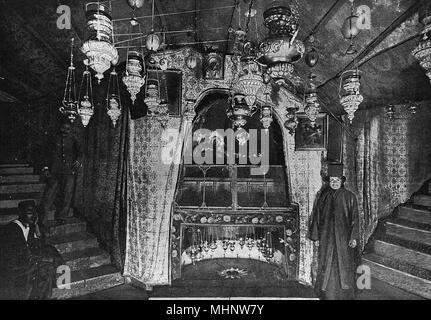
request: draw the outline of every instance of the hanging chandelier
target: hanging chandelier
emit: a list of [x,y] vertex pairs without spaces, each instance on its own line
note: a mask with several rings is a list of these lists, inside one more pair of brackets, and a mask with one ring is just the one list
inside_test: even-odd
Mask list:
[[62,101],[62,105],[58,110],[67,117],[72,124],[76,118],[77,112],[77,108],[78,102],[76,96],[75,68],[73,62],[73,56],[74,38],[71,39],[70,60],[70,64],[68,68],[67,78],[66,80],[64,93]]
[[113,25],[111,15],[111,11],[109,7],[99,2],[86,3],[87,28],[90,34],[88,40],[86,40],[80,50],[88,57],[88,64],[96,73],[96,77],[99,83],[104,76],[103,73],[107,71],[112,65],[116,65],[118,61],[118,52],[112,43],[113,39]]
[[237,91],[242,93],[247,104],[250,108],[253,107],[256,101],[258,92],[263,84],[263,79],[261,74],[260,67],[253,56],[254,55],[249,54],[240,58],[240,68],[237,81],[235,85]]
[[151,115],[158,114],[158,109],[161,102],[159,91],[159,81],[154,79],[148,81],[146,91],[146,96],[143,102],[147,105],[148,109],[148,113]]
[[341,29],[343,36],[346,40],[350,40],[350,44],[348,50],[347,48],[346,54],[353,54],[357,53],[357,51],[354,45],[354,40],[356,37],[361,31],[361,30],[358,26],[359,20],[359,16],[355,11],[354,0],[349,0],[351,3],[351,12],[350,16],[346,18]]
[[106,102],[107,100],[107,113],[111,120],[115,128],[117,122],[121,115],[122,111],[121,101],[120,94],[118,78],[117,72],[113,69],[110,74],[108,86],[107,97]]
[[310,121],[312,126],[314,127],[316,123],[316,120],[320,112],[320,105],[318,99],[316,86],[313,80],[315,76],[311,73],[309,77],[310,83],[309,81],[309,86],[305,92],[304,97],[304,111]]
[[240,128],[244,127],[247,123],[248,118],[252,117],[252,111],[246,102],[245,95],[237,93],[231,99],[231,104],[227,111],[228,118],[232,121],[234,128]]
[[143,57],[139,52],[135,51],[130,51],[127,56],[126,69],[125,75],[124,75],[122,80],[131,96],[132,103],[134,104],[136,99],[137,94],[140,92],[141,88],[145,83],[145,77],[140,74],[145,66],[143,62]]
[[150,34],[147,36],[146,43],[146,48],[150,51],[156,51],[159,49],[160,45],[160,39],[158,35],[154,32],[154,25],[155,9],[155,5],[154,0],[152,0],[152,14],[151,12],[152,25]]
[[288,130],[289,134],[293,135],[295,132],[298,125],[298,119],[296,114],[297,110],[296,108],[287,108],[287,112],[285,116],[287,120],[285,121],[284,125],[287,130]]
[[360,70],[356,69],[344,71],[341,76],[339,92],[340,102],[346,112],[351,124],[354,118],[355,113],[358,109],[360,104],[362,103],[364,99],[360,92]]
[[264,129],[269,129],[273,121],[272,107],[268,102],[268,97],[270,93],[267,85],[265,92],[265,98],[266,96],[265,102],[266,103],[261,106],[260,123],[261,122]]
[[261,108],[261,113],[260,120],[264,128],[265,129],[269,129],[273,121],[272,112],[272,107],[269,105],[263,105]]
[[267,72],[276,83],[281,84],[291,77],[294,69],[293,64],[299,61],[303,56],[305,51],[305,47],[302,41],[296,39],[299,26],[299,14],[297,9],[292,5],[283,5],[276,0],[263,14],[264,20],[264,24],[269,30],[269,36],[259,45],[258,62],[268,67]]
[[251,40],[247,40],[248,35],[250,30],[249,26],[253,18],[256,29],[255,33],[257,37],[257,42],[259,42],[257,24],[255,16],[257,11],[253,9],[254,1],[252,0],[250,2],[249,8],[245,15],[247,18],[246,29],[243,35],[242,33],[241,24],[241,15],[240,6],[238,6],[238,15],[239,13],[238,22],[239,24],[237,34],[236,44],[237,52],[240,55],[239,62],[238,78],[235,84],[235,89],[238,93],[242,93],[249,108],[252,108],[255,104],[259,90],[263,84],[263,80],[261,67],[256,60],[256,50]]
[[78,103],[78,114],[80,115],[83,126],[86,127],[94,113],[93,100],[92,85],[91,74],[86,65],[86,69],[83,74],[80,89]]
[[418,45],[412,52],[413,56],[419,61],[420,65],[426,72],[427,77],[431,80],[431,38],[430,40],[431,32],[431,16],[428,11],[428,7],[427,5],[425,15],[421,21],[424,25],[424,28],[421,33],[421,38]]

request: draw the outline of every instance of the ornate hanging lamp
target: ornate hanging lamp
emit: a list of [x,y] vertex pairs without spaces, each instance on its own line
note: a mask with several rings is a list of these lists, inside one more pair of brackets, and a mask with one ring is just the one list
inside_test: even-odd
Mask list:
[[303,56],[305,51],[305,47],[302,41],[295,39],[298,33],[299,23],[299,13],[296,7],[292,5],[284,5],[279,1],[273,1],[269,7],[265,11],[263,15],[264,19],[264,24],[269,30],[269,36],[259,45],[258,62],[267,66],[267,72],[276,83],[281,84],[291,77],[294,70],[293,64],[299,61]]
[[295,132],[298,125],[298,119],[296,114],[297,110],[296,108],[289,108],[288,110],[287,108],[286,119],[287,119],[284,124],[285,128],[288,130],[289,134],[293,135]]
[[238,129],[243,128],[247,124],[247,120],[252,116],[252,112],[247,103],[243,94],[236,93],[231,99],[231,103],[228,109],[227,113],[228,117],[232,122],[233,126]]
[[[237,92],[244,94],[247,105],[251,108],[254,106],[256,101],[258,92],[264,83],[263,80],[261,67],[256,60],[256,51],[251,41],[246,41],[245,37],[249,34],[249,27],[253,18],[256,28],[255,33],[257,37],[257,42],[259,42],[257,24],[255,16],[257,11],[253,7],[254,1],[251,0],[249,7],[245,15],[247,18],[246,29],[244,38],[238,39],[241,44],[236,47],[242,48],[242,53],[239,62],[238,78],[235,85]],[[241,16],[239,16],[239,30],[240,26]],[[240,8],[238,5],[238,11],[240,14]]]
[[80,115],[83,126],[86,127],[94,113],[93,95],[92,88],[92,83],[91,74],[89,70],[87,64],[86,69],[83,74],[80,89],[78,102],[78,114]]
[[144,102],[147,105],[148,109],[148,114],[151,115],[155,115],[159,113],[158,109],[161,102],[159,89],[160,85],[160,83],[158,79],[148,79],[147,84]]
[[431,80],[431,37],[430,39],[431,33],[431,15],[430,4],[424,3],[425,8],[424,9],[424,13],[422,18],[421,16],[421,21],[424,26],[424,28],[421,33],[421,38],[418,45],[412,52],[413,56],[419,61],[420,65],[426,72],[427,77]]
[[111,120],[115,128],[117,122],[121,115],[122,110],[119,85],[118,76],[117,72],[113,69],[110,74],[108,86],[106,104],[107,102],[107,113]]
[[267,86],[265,92],[265,103],[261,107],[260,121],[262,124],[264,129],[269,129],[273,121],[273,116],[272,107],[269,103],[269,96],[270,92],[269,90],[269,86]]
[[107,71],[112,65],[115,66],[118,61],[118,53],[113,44],[113,25],[111,15],[111,9],[105,4],[98,2],[91,2],[86,4],[87,28],[90,34],[88,40],[86,40],[80,50],[88,57],[88,64],[96,73],[96,77],[99,83],[104,76],[103,73]]
[[[361,78],[360,71],[357,67],[353,69],[344,71],[341,75],[340,79],[339,94],[340,103],[343,107],[348,116],[351,124],[353,120],[355,113],[364,99],[360,92],[360,87],[361,85],[360,80]],[[357,51],[354,45],[354,39],[361,30],[357,27],[358,16],[354,12],[354,0],[350,0],[351,4],[351,15],[346,20],[343,26],[342,32],[346,39],[350,39],[350,46],[346,53],[348,55],[354,55]],[[357,65],[356,59],[354,59],[352,64]]]
[[126,67],[126,71],[124,76],[122,80],[130,94],[131,99],[133,104],[135,103],[136,97],[139,92],[140,92],[141,88],[145,83],[145,74],[143,77],[141,74],[142,70],[145,69],[145,65],[143,62],[143,58],[142,54],[136,51],[129,51],[127,55]]
[[309,39],[310,47],[311,47],[309,51],[306,53],[304,58],[305,62],[310,68],[314,68],[317,64],[319,61],[319,54],[316,50],[314,46],[314,42],[315,40],[314,35],[310,35]]
[[259,65],[255,60],[255,56],[252,54],[251,43],[248,43],[244,46],[246,47],[245,52],[247,53],[240,58],[240,68],[237,81],[235,85],[236,90],[244,95],[245,100],[247,104],[250,108],[254,106],[256,101],[258,92],[264,83],[263,82],[262,73]]
[[[130,40],[128,41],[126,61],[126,70],[122,80],[130,94],[131,99],[133,104],[135,103],[136,97],[145,83],[145,66],[144,55],[139,50],[137,46],[130,50],[131,46]],[[138,26],[138,33],[141,34],[141,28],[139,24],[131,23],[130,30],[132,34],[133,26]],[[139,46],[142,50],[143,45],[142,42],[142,37],[138,40],[140,41]],[[144,75],[142,75],[142,70],[143,72]]]
[[73,56],[74,38],[71,39],[70,60],[70,64],[68,68],[67,78],[66,80],[64,93],[62,101],[62,105],[58,110],[63,114],[69,119],[72,124],[76,118],[77,112],[77,108],[78,102],[76,94],[75,68],[73,62]]
[[358,26],[359,16],[355,11],[354,0],[349,0],[351,3],[351,15],[345,19],[341,31],[345,39],[350,40],[350,44],[348,49],[347,50],[346,54],[354,54],[358,51],[355,48],[354,44],[354,40],[361,30]]
[[147,36],[146,43],[146,48],[150,51],[157,51],[159,48],[161,43],[160,40],[159,36],[154,32],[154,25],[155,9],[155,5],[154,0],[152,0],[152,16],[151,14],[152,20],[152,26],[150,34]]
[[314,82],[315,75],[311,73],[309,77],[309,85],[305,92],[304,97],[304,111],[310,121],[312,126],[314,127],[316,123],[316,120],[320,112],[320,105],[318,99],[317,90],[316,86]]
[[355,113],[358,109],[360,104],[362,103],[364,99],[360,92],[360,80],[361,78],[359,69],[354,69],[345,71],[341,76],[339,92],[340,103],[343,107],[346,112],[351,124],[354,118]]

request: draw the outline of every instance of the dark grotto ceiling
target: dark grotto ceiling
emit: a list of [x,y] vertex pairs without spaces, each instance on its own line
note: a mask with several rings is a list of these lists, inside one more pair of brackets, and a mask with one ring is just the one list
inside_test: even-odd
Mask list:
[[[69,57],[70,38],[75,38],[75,61],[78,84],[82,73],[82,54],[78,51],[86,36],[86,24],[84,6],[87,1],[69,0],[0,0],[0,76],[6,79],[0,81],[0,90],[12,95],[24,102],[34,104],[46,100],[61,99]],[[378,107],[390,103],[399,103],[409,99],[414,100],[431,99],[428,80],[411,53],[419,38],[410,38],[420,32],[422,26],[418,21],[417,8],[398,23],[384,37],[380,38],[394,22],[414,5],[418,0],[355,0],[356,5],[368,5],[371,9],[371,30],[363,30],[356,39],[357,52],[370,51],[359,60],[363,74],[362,78],[364,101],[360,108]],[[352,57],[344,54],[350,44],[342,36],[340,29],[345,19],[350,14],[350,2],[346,0],[298,0],[301,18],[298,39],[305,40],[322,19],[327,14],[315,33],[315,46],[320,55],[320,62],[314,69],[320,89],[319,96],[331,111],[338,114],[343,112],[338,100],[339,73],[351,63]],[[166,43],[172,48],[191,42],[222,41],[228,38],[228,27],[231,21],[233,0],[156,0],[155,31],[167,31]],[[112,0],[115,34],[130,33],[129,19],[132,11],[125,0]],[[258,32],[254,23],[250,24],[251,40],[262,39],[268,34],[263,24],[262,12],[272,2],[268,0],[255,0]],[[56,24],[58,16],[56,10],[59,4],[70,5],[72,15],[72,30],[58,30]],[[141,31],[145,34],[151,31],[151,0],[145,0],[144,6],[134,12],[141,24]],[[301,61],[295,65],[297,78],[294,83],[301,88],[311,70]],[[213,42],[213,46],[219,51],[229,52],[232,46],[226,42]],[[240,0],[242,13],[247,10],[248,4]],[[404,43],[389,51],[384,50],[400,42]],[[126,50],[120,49],[120,61],[124,58]],[[116,42],[128,39],[120,35],[116,37]],[[238,26],[236,14],[233,20],[233,28]],[[374,39],[375,44],[371,50],[367,50]],[[195,45],[196,49],[203,50],[202,45]],[[207,10],[216,7],[223,7],[218,10]],[[191,30],[188,32],[175,32],[180,30]]]

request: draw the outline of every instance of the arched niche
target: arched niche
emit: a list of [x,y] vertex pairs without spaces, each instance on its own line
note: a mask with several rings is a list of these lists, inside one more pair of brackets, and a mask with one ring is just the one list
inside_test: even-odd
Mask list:
[[[277,266],[284,271],[285,279],[293,280],[297,278],[299,243],[299,220],[297,206],[291,203],[285,155],[284,128],[281,124],[281,116],[276,114],[273,123],[268,131],[269,153],[269,170],[265,175],[251,175],[251,163],[240,164],[238,155],[234,164],[196,163],[192,157],[191,163],[186,163],[183,156],[173,213],[172,226],[172,252],[171,256],[172,280],[181,277],[181,267],[200,260],[237,258],[263,261]],[[192,142],[195,147],[198,142],[192,140],[196,132],[203,129],[212,132],[229,130],[233,126],[225,114],[228,103],[228,90],[217,88],[205,90],[198,98],[194,106],[195,115],[185,144]],[[245,128],[249,133],[253,128],[258,132],[263,130],[259,120],[259,111],[250,118]],[[260,251],[257,243],[263,239],[272,242],[274,252],[268,256],[267,252]],[[224,141],[222,153],[226,156],[226,136]],[[214,142],[214,153],[217,153],[217,142]],[[235,154],[239,153],[236,139]],[[199,257],[194,255],[196,250],[200,252]],[[261,147],[262,140],[256,142]],[[229,250],[225,245],[229,240]],[[215,140],[221,137],[216,135]],[[254,246],[249,245],[254,241]],[[184,152],[188,152],[186,147]]]

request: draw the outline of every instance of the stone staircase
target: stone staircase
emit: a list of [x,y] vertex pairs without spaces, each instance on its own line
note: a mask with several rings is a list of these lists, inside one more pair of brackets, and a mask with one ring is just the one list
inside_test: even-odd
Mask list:
[[378,228],[367,246],[367,252],[362,259],[363,264],[368,265],[371,269],[371,276],[387,283],[393,286],[427,299],[431,299],[431,186],[429,182],[427,188],[421,188],[422,193],[416,194],[412,197],[411,201],[396,208],[393,216],[380,221]]
[[18,203],[24,200],[35,200],[38,204],[43,195],[45,184],[40,181],[40,176],[35,174],[33,168],[26,164],[14,164],[8,165],[3,163],[0,167],[0,224],[4,224],[17,218],[18,214],[17,209]]
[[[70,267],[71,273],[71,282],[70,289],[53,289],[53,299],[67,299],[84,295],[125,283],[121,274],[111,263],[110,255],[100,248],[96,237],[87,231],[87,223],[73,216],[72,209],[64,225],[60,225],[53,220],[54,212],[50,213],[46,234],[47,242],[55,246],[62,256],[66,265]],[[20,201],[27,200],[34,200],[39,203],[43,195],[45,184],[40,181],[40,176],[34,174],[34,169],[26,164],[12,164],[10,165],[0,165],[0,224],[5,224],[17,218],[17,206]]]

